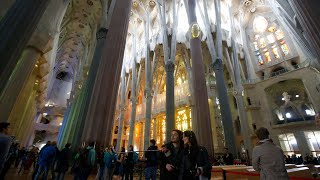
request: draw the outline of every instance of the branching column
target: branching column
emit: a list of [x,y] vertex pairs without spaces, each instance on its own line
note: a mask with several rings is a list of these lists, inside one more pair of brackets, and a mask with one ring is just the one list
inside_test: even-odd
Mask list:
[[200,144],[206,147],[208,151],[210,156],[213,156],[214,152],[211,125],[210,114],[209,109],[207,88],[206,84],[204,67],[202,54],[200,34],[201,34],[199,24],[198,26],[195,8],[196,7],[195,0],[189,0],[188,2],[189,20],[191,35],[190,45],[191,53],[193,77],[194,102],[197,119],[197,126],[194,130],[197,136],[199,143]]
[[217,55],[217,59],[214,61],[212,65],[215,72],[216,81],[218,94],[220,105],[220,109],[222,117],[223,125],[225,140],[225,144],[229,149],[232,154],[236,155],[237,153],[235,141],[234,131],[232,118],[231,113],[227,91],[223,69],[224,71],[222,60],[223,56],[222,49],[222,41],[221,20],[221,11],[220,0],[214,0],[215,4],[216,19],[217,25],[217,35],[216,39]]
[[[0,66],[0,95],[2,94],[7,84],[10,80],[11,73],[13,72],[17,64],[22,53],[38,24],[50,1],[48,0],[16,0],[15,2],[6,14],[1,20],[0,25],[0,59],[1,57]],[[6,121],[6,120],[1,117],[1,121]],[[20,60],[25,60],[21,58]]]
[[[252,153],[251,130],[248,121],[247,112],[245,108],[245,103],[243,99],[242,93],[244,89],[243,88],[241,81],[240,62],[238,56],[237,48],[234,39],[232,38],[236,36],[234,30],[231,30],[231,39],[232,53],[231,57],[233,64],[234,73],[235,85],[235,92],[234,92],[237,104],[241,128],[241,132],[243,139],[245,148],[248,152],[250,157]],[[230,9],[229,11],[231,19],[231,27],[234,27],[234,23],[232,13],[231,15],[232,10]],[[228,51],[227,50],[227,55],[229,55]]]
[[[59,132],[58,143],[60,147],[63,147],[65,143],[72,143],[72,148],[77,148],[81,143],[80,139],[82,131],[83,131],[88,107],[92,96],[92,92],[95,80],[97,74],[97,70],[100,64],[101,56],[104,45],[106,42],[106,37],[108,30],[102,27],[98,31],[96,36],[97,38],[97,42],[92,62],[90,68],[88,76],[80,93],[78,98],[82,98],[80,106],[77,111],[78,117],[74,119],[70,114],[72,110],[74,111],[78,103],[74,102],[70,106],[64,116],[63,125]],[[74,130],[74,132],[71,132],[69,126],[71,126]],[[75,124],[74,126],[71,124]]]
[[137,83],[136,66],[136,33],[133,38],[134,39],[133,44],[133,55],[134,59],[133,59],[132,76],[132,80],[131,97],[131,102],[132,106],[131,113],[131,117],[129,127],[130,125],[128,145],[127,149],[129,149],[129,146],[132,145],[133,145],[134,129],[135,120],[136,116],[137,98],[136,92],[137,88]]
[[110,145],[114,120],[115,104],[118,91],[123,60],[124,50],[126,41],[131,5],[132,0],[117,0],[115,3],[114,9],[110,23],[110,27],[106,38],[106,42],[113,42],[111,43],[106,43],[103,48],[102,55],[98,69],[96,78],[93,87],[92,96],[88,110],[84,131],[82,136],[82,140],[87,142],[90,141],[94,141],[102,145]]

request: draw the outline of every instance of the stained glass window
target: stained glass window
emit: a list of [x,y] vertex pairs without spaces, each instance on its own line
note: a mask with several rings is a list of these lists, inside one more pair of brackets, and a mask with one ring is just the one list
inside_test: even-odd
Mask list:
[[261,48],[267,47],[265,46],[267,45],[266,42],[264,38],[261,38],[260,41]]
[[281,48],[284,54],[284,55],[288,55],[289,53],[289,49],[287,45],[288,44],[285,44],[281,45]]
[[282,31],[281,30],[277,30],[276,32],[275,30],[275,34],[277,38],[277,40],[279,40],[285,37],[284,36],[284,35]]
[[275,41],[275,39],[273,35],[271,34],[267,36],[268,42],[270,43],[274,43]]
[[253,28],[255,32],[261,32],[265,31],[268,26],[268,22],[265,18],[261,16],[258,16],[254,19],[253,24]]
[[261,65],[265,64],[264,63],[261,55],[256,56],[258,57],[258,60],[260,64]]
[[279,60],[288,55],[290,51],[289,52],[289,47],[284,38],[284,32],[280,29],[276,23],[277,22],[268,22],[267,19],[261,16],[256,16],[253,22],[253,27],[254,33],[252,37],[252,46],[259,65],[263,65],[266,62],[270,62],[273,60]]
[[271,32],[275,32],[276,28],[272,26],[268,28],[268,31]]
[[275,57],[275,58],[279,59],[280,57],[278,50],[278,48],[273,48],[272,51]]
[[259,50],[258,43],[257,42],[253,42],[253,43],[255,50]]
[[267,63],[268,62],[272,61],[271,60],[270,54],[271,53],[268,52],[264,53]]

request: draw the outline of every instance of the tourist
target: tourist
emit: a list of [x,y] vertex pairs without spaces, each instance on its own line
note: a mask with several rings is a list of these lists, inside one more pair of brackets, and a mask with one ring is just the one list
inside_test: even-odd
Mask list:
[[[12,143],[12,139],[9,135],[10,123],[0,123],[0,172],[1,172],[7,159],[7,156],[10,149]],[[3,179],[5,177],[0,177],[1,178]]]
[[125,179],[128,180],[133,180],[133,171],[135,162],[135,158],[136,154],[137,153],[133,152],[133,145],[130,145],[128,151],[129,151],[127,155],[125,166]]
[[228,148],[224,148],[224,151],[223,160],[226,166],[227,165],[233,165],[234,163],[234,158],[232,153],[229,153]]
[[193,131],[185,131],[183,134],[183,139],[185,148],[180,170],[179,180],[199,180],[199,179],[203,180],[210,179],[211,175],[212,164],[210,162],[208,153],[205,147],[199,146],[195,135]]
[[113,174],[117,175],[119,180],[124,178],[124,171],[125,171],[124,167],[125,159],[125,148],[123,147],[122,146],[120,154],[118,156],[118,160],[117,158],[115,173]]
[[155,147],[156,141],[153,139],[150,140],[151,145],[147,150],[145,153],[146,161],[146,167],[145,172],[146,180],[153,179],[151,180],[156,180],[156,178],[158,162],[157,152],[158,148],[156,145]]
[[58,173],[56,179],[57,180],[63,180],[66,172],[68,171],[69,167],[69,162],[71,158],[71,149],[70,151],[71,144],[69,143],[67,143],[64,149],[62,149],[57,158],[57,162],[56,171]]
[[8,155],[7,155],[5,164],[0,174],[1,179],[2,178],[5,177],[5,176],[14,162],[17,156],[17,149],[18,143],[12,143],[12,144],[9,150]]
[[[37,173],[39,166],[37,162],[33,172],[32,177],[32,179],[34,179]],[[51,141],[47,141],[47,142],[41,149],[39,153],[40,155],[42,152],[42,151],[51,145]],[[28,163],[28,159],[27,157],[26,164],[27,166]]]
[[174,179],[178,179],[180,173],[179,171],[181,163],[184,153],[183,154],[184,147],[182,137],[183,139],[183,133],[179,130],[172,130],[171,133],[171,142],[163,146],[159,157],[160,168],[161,170],[160,174],[160,178],[161,180]]
[[80,171],[81,173],[80,178],[81,180],[84,179],[84,180],[88,179],[89,176],[91,172],[92,171],[95,164],[96,158],[96,150],[94,148],[95,143],[93,142],[91,142],[88,146],[81,154],[79,158],[80,158]]
[[260,140],[257,145],[253,150],[252,159],[252,163],[253,167],[255,170],[260,172],[260,179],[280,180],[284,180],[289,179],[285,166],[285,161],[284,154],[281,148],[275,145],[269,137],[269,132],[266,128],[262,127],[256,131],[256,134],[259,140]]
[[37,180],[39,179],[42,173],[44,173],[42,179],[47,179],[49,169],[54,161],[54,159],[56,155],[56,147],[55,149],[56,143],[52,143],[52,145],[47,147],[41,151],[39,155],[38,162],[39,167],[36,174],[34,179]]
[[105,180],[112,180],[113,178],[113,174],[115,169],[117,158],[117,157],[114,151],[112,146],[108,146],[110,147],[107,147],[106,152],[104,154],[105,171],[104,174]]
[[100,148],[97,152],[97,162],[98,170],[97,174],[96,179],[101,180],[103,179],[105,170],[104,156],[105,152],[105,148],[102,146],[100,146]]

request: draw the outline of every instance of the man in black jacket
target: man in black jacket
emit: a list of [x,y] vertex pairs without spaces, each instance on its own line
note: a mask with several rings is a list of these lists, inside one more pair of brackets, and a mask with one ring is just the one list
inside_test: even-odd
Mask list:
[[182,138],[183,133],[179,130],[172,130],[171,133],[171,142],[163,146],[162,151],[159,156],[160,160],[160,166],[161,170],[160,179],[163,180],[174,179],[178,179],[179,175],[180,167],[184,153],[184,150]]
[[153,138],[152,140],[150,140],[151,145],[148,149],[148,150],[145,154],[146,160],[147,158],[146,165],[146,180],[153,179],[151,180],[156,180],[156,175],[157,171],[158,161],[157,152],[158,148],[159,147],[155,146],[156,142]]

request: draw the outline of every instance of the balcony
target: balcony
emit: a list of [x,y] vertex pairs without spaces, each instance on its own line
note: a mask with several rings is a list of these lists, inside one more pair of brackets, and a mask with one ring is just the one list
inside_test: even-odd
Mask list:
[[267,80],[271,78],[277,77],[277,76],[289,73],[289,72],[304,68],[309,66],[310,64],[310,59],[306,59],[306,60],[299,64],[293,65],[294,69],[290,70],[286,69],[282,69],[278,71],[274,72],[272,72],[270,76],[264,78],[266,79],[262,80],[258,78],[254,79],[250,79],[242,80],[242,83],[244,87],[248,88],[253,87],[253,85],[259,82]]

